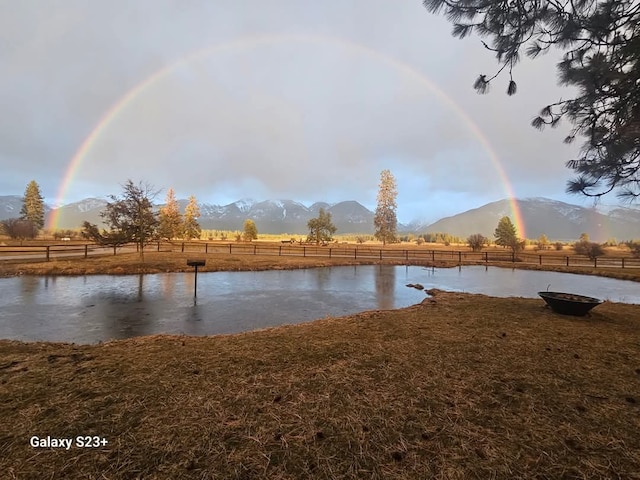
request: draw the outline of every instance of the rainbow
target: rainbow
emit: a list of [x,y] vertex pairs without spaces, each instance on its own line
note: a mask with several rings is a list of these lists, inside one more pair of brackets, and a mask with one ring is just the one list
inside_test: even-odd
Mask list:
[[[489,157],[499,177],[509,200],[514,223],[520,236],[525,239],[525,227],[513,188],[496,153],[480,128],[459,105],[428,77],[411,66],[383,53],[342,38],[303,34],[270,34],[266,35],[254,35],[197,50],[160,69],[129,90],[112,105],[102,116],[95,127],[78,148],[67,166],[65,173],[57,191],[56,200],[57,205],[63,203],[66,193],[83,161],[99,137],[105,130],[131,102],[149,87],[170,74],[180,67],[190,62],[204,57],[222,53],[253,49],[267,45],[275,45],[295,42],[337,46],[376,60],[401,72],[425,87],[458,116],[480,144]],[[50,218],[48,228],[57,228],[59,215],[56,210]]]

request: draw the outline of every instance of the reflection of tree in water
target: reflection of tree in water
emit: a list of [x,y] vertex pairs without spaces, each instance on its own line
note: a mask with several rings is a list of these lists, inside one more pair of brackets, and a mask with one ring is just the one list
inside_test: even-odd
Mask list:
[[[21,277],[21,286],[20,293],[24,303],[34,300],[38,291],[39,284],[40,282],[40,278],[36,276],[27,275]],[[46,276],[45,279],[49,279]]]
[[143,300],[143,293],[144,279],[144,275],[140,273],[138,281],[138,294],[137,299],[138,297],[138,302],[142,302]]
[[162,303],[154,302],[153,297],[146,299],[144,292],[144,274],[139,274],[137,282],[131,277],[131,283],[125,282],[131,287],[129,292],[123,291],[122,286],[110,290],[108,284],[101,285],[98,292],[87,299],[88,303],[86,313],[99,320],[103,331],[103,337],[117,339],[134,337],[153,333],[154,320],[157,309],[162,309]]
[[375,280],[376,297],[378,302],[378,309],[382,309],[385,310],[394,308],[395,285],[396,281],[396,270],[394,266],[388,265],[380,265],[374,270]]
[[313,272],[315,276],[316,284],[316,290],[325,290],[326,285],[330,282],[331,268],[317,268],[315,269],[310,269],[309,272]]
[[174,287],[176,282],[176,278],[169,274],[161,274],[162,293],[165,298],[169,298],[173,297],[174,291]]

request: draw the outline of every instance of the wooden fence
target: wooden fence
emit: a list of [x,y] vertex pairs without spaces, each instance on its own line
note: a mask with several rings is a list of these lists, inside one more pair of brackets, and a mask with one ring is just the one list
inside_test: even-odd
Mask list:
[[53,244],[51,245],[21,246],[0,246],[0,260],[37,260],[44,259],[49,262],[52,258],[61,257],[81,257],[88,258],[89,255],[102,254],[113,252],[113,247],[106,247],[94,244]]
[[600,257],[592,260],[585,256],[526,253],[514,254],[510,251],[492,251],[472,252],[468,251],[388,248],[384,249],[356,246],[337,246],[331,245],[323,246],[290,244],[290,245],[227,243],[196,243],[181,242],[177,243],[157,243],[157,251],[172,251],[186,253],[257,255],[292,256],[359,259],[366,260],[386,260],[410,263],[446,262],[458,264],[499,263],[527,263],[531,264],[567,266],[634,268],[640,267],[640,258],[624,257]]
[[[593,267],[640,268],[640,258],[605,256],[590,260],[587,256],[572,255],[540,254],[523,252],[515,255],[509,251],[490,250],[478,252],[447,250],[431,250],[424,248],[407,249],[391,248],[384,249],[361,246],[332,244],[325,246],[290,244],[245,243],[193,242],[157,242],[147,246],[145,250],[163,252],[177,252],[193,254],[224,254],[343,258],[367,260],[385,260],[406,263],[428,264],[430,262],[444,262],[456,264],[523,263],[545,265]],[[86,258],[90,255],[115,253],[115,249],[92,244],[57,244],[55,245],[15,247],[0,246],[0,259],[45,259],[49,262],[52,258],[78,256]],[[135,249],[135,245],[129,245],[124,248],[128,251]]]

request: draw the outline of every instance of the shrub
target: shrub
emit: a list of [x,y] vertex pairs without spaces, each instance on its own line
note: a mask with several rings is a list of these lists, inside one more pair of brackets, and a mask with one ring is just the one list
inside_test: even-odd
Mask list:
[[574,244],[574,249],[577,254],[588,256],[592,260],[604,254],[603,246],[597,243],[584,240],[579,241]]
[[554,244],[555,250],[559,251],[563,250],[564,246],[565,245],[561,242],[557,242]]
[[630,241],[625,243],[630,250],[631,253],[634,258],[640,258],[640,241]]
[[474,252],[478,252],[482,250],[483,246],[484,246],[488,243],[488,239],[482,235],[478,233],[470,235],[467,239],[467,243]]

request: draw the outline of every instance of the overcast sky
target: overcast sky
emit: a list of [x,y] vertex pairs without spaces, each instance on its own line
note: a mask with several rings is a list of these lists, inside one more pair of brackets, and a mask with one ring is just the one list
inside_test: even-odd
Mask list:
[[[542,107],[572,93],[555,85],[557,55],[521,63],[516,71],[518,94],[509,98],[505,93],[508,77],[498,79],[489,95],[478,95],[471,87],[478,73],[494,73],[498,64],[477,38],[453,39],[449,22],[426,11],[419,0],[329,0],[322,2],[294,0],[114,0],[104,1],[0,0],[0,194],[23,194],[28,181],[36,179],[47,202],[54,203],[73,158],[80,161],[63,199],[64,203],[116,193],[127,179],[146,181],[160,189],[159,201],[172,186],[180,199],[193,194],[202,202],[225,204],[247,196],[256,199],[293,199],[308,204],[317,201],[357,200],[373,210],[381,169],[390,169],[398,181],[398,219],[436,219],[507,197],[508,189],[486,146],[493,150],[517,197],[543,196],[588,206],[588,200],[563,193],[571,173],[563,164],[575,156],[578,147],[562,144],[567,127],[539,132],[529,122]],[[487,143],[483,145],[471,125],[476,124]],[[88,138],[92,140],[86,149],[77,154]]]

